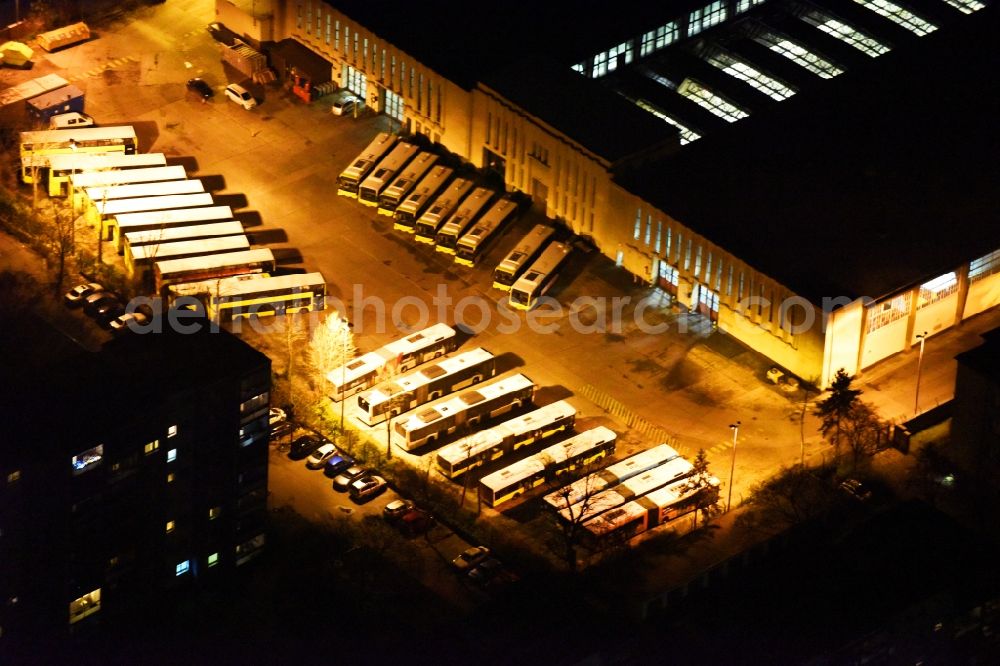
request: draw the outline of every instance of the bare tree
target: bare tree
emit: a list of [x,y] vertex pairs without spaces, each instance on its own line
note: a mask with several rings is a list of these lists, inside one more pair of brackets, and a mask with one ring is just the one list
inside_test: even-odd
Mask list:
[[[593,516],[592,511],[594,499],[606,486],[599,478],[600,467],[593,463],[584,469],[584,474],[573,483],[561,486],[552,494],[558,499],[557,506],[546,503],[552,510],[553,517],[560,530],[562,551],[561,555],[571,571],[577,571],[577,558],[578,548],[585,533],[583,524]],[[550,486],[555,486],[562,482],[551,479]]]

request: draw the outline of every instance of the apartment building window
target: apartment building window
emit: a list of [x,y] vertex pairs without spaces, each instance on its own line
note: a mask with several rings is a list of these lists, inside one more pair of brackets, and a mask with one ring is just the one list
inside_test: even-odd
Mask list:
[[167,433],[167,437],[170,438],[175,437],[178,433],[178,425],[172,425],[168,427]]
[[144,453],[148,455],[158,450],[159,446],[159,441],[160,440],[156,439],[144,445]]
[[207,563],[208,567],[212,567],[218,564],[220,555],[216,552],[209,555],[207,559]]
[[724,21],[727,16],[727,9],[725,0],[716,0],[716,1],[702,8],[694,10],[689,15],[687,36],[692,36]]
[[7,483],[10,484],[16,483],[21,477],[21,470],[15,470],[7,474]]
[[214,520],[221,515],[222,507],[220,506],[216,506],[211,508],[210,508],[208,512],[208,516],[209,520]]
[[184,560],[176,565],[175,570],[175,575],[180,576],[186,574],[190,569],[190,560]]
[[176,525],[174,520],[170,520],[166,522],[165,528],[165,532],[168,534],[174,532]]
[[175,447],[172,449],[168,450],[166,457],[167,464],[175,461],[177,457],[178,451]]
[[173,472],[169,472],[166,479],[167,483],[172,483],[174,482],[176,478],[176,474]]
[[99,612],[101,605],[101,588],[98,588],[74,600],[69,603],[69,624],[74,624],[95,613]]

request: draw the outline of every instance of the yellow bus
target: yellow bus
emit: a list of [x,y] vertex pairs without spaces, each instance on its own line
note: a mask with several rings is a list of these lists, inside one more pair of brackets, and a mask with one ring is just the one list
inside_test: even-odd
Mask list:
[[234,319],[286,314],[325,310],[326,282],[320,272],[302,274],[294,274],[231,282],[214,293],[207,294],[206,305],[209,318],[219,321],[228,321]]
[[40,178],[46,177],[50,166],[50,157],[57,154],[86,153],[114,153],[135,154],[139,145],[133,126],[115,126],[111,127],[88,127],[69,130],[49,130],[20,132],[21,177],[24,183],[33,183],[36,175]]
[[[91,181],[98,174],[118,174],[166,167],[166,158],[163,153],[129,154],[120,153],[111,153],[59,154],[50,156],[48,180],[49,196],[64,196],[72,191],[72,181],[79,179],[89,187],[108,183]],[[183,167],[177,166],[175,170],[167,173],[176,173],[176,169],[183,171]],[[155,180],[166,180],[158,176]],[[177,178],[186,178],[184,174]],[[83,178],[84,174],[91,178]]]

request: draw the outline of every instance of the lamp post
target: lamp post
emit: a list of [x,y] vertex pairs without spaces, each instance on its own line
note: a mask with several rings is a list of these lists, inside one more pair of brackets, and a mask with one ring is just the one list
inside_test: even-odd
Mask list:
[[728,425],[733,432],[733,446],[728,494],[726,509],[727,513],[730,510],[735,466],[736,453],[738,433],[741,422],[739,420],[732,424]]
[[919,398],[921,374],[925,343],[928,334],[927,330],[921,333],[916,335],[916,339],[919,340],[920,344],[918,356],[918,360],[916,380],[915,396],[914,417],[919,413]]

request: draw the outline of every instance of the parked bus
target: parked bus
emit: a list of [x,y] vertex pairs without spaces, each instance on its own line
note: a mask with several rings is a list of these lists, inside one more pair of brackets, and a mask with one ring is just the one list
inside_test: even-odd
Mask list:
[[418,146],[405,142],[399,142],[389,154],[380,161],[376,167],[362,182],[358,191],[358,199],[360,203],[370,206],[378,206],[381,194],[386,189],[396,176],[410,161],[419,151]]
[[415,225],[415,237],[418,242],[434,244],[438,230],[445,220],[459,204],[463,198],[473,187],[473,181],[463,178],[456,178],[419,217]]
[[484,211],[494,195],[493,190],[485,187],[479,187],[474,190],[461,204],[437,233],[435,239],[437,251],[454,254],[459,237],[475,222],[480,213]]
[[232,220],[221,222],[213,222],[201,225],[164,227],[152,230],[124,233],[124,245],[126,256],[131,248],[153,244],[204,239],[220,237],[245,235],[243,226],[239,221]]
[[578,522],[600,514],[676,481],[687,478],[693,471],[693,466],[684,458],[678,457],[614,486],[593,494],[589,497],[582,498],[578,503],[560,508],[558,512],[561,518],[569,522]]
[[33,183],[35,174],[42,178],[47,176],[51,156],[59,154],[108,153],[119,153],[132,154],[137,152],[137,139],[133,126],[114,126],[112,127],[88,127],[69,130],[48,130],[20,132],[21,178],[26,183]]
[[511,287],[509,299],[510,305],[516,309],[529,310],[547,293],[559,275],[559,268],[570,252],[570,247],[564,243],[554,242],[549,245],[532,265]]
[[156,211],[117,214],[115,218],[114,231],[114,240],[117,251],[120,255],[123,251],[124,234],[143,231],[157,231],[178,226],[189,226],[206,222],[217,221],[229,221],[233,219],[233,214],[230,206],[209,206],[205,207],[168,209]]
[[439,191],[446,186],[454,172],[451,168],[443,166],[435,166],[418,184],[415,188],[396,209],[394,213],[394,228],[400,230],[413,233],[415,222],[433,200]]
[[458,355],[426,365],[408,374],[381,382],[371,390],[358,395],[357,401],[360,412],[360,420],[370,426],[456,391],[495,376],[495,356],[483,348],[476,348]]
[[[77,168],[70,176],[74,189],[83,190],[93,187],[100,187],[169,181],[185,180],[187,176],[185,168],[181,165],[146,166],[138,168],[120,168],[94,170]],[[52,170],[55,174],[57,161],[54,156]],[[127,158],[144,157],[148,155],[135,155]],[[92,155],[85,158],[90,160]]]
[[[584,522],[585,536],[598,544],[612,536],[618,542],[623,542],[654,527],[667,524],[697,509],[705,494],[718,496],[720,481],[712,476],[706,486],[698,487],[686,479],[678,481],[588,520]],[[715,498],[708,498],[710,504]]]
[[197,179],[185,180],[175,180],[91,187],[85,189],[86,198],[92,203],[106,200],[138,198],[145,197],[201,193],[205,191],[201,181]]
[[370,388],[380,379],[380,375],[390,369],[395,372],[404,372],[432,359],[445,355],[455,348],[455,330],[444,324],[439,323],[421,331],[407,335],[376,350],[363,355],[331,370],[327,374],[327,378],[331,385],[331,399],[338,401],[347,398],[362,390]]
[[436,442],[461,427],[472,429],[478,427],[481,421],[490,419],[532,402],[535,386],[533,382],[523,374],[515,374],[492,382],[454,396],[445,397],[424,407],[406,419],[399,419],[395,422],[393,438],[396,444],[407,450],[415,449],[425,444]]
[[276,267],[273,253],[268,249],[252,249],[246,251],[217,254],[188,258],[158,261],[155,263],[156,293],[163,295],[166,287],[179,283],[209,280],[251,273],[272,273]]
[[[209,297],[225,290],[232,290],[233,286],[245,281],[260,280],[271,277],[268,273],[258,272],[206,280],[172,284],[168,288],[165,297],[171,307],[181,307],[177,300],[182,297],[191,297],[201,301],[207,312]],[[187,305],[183,305],[187,309],[194,309]]]
[[557,444],[550,446],[536,454],[486,476],[480,482],[480,498],[491,507],[495,507],[551,479],[581,466],[590,464],[614,452],[617,434],[605,427],[598,426]]
[[248,250],[251,246],[246,236],[241,234],[237,236],[227,236],[197,240],[185,240],[141,245],[127,248],[125,255],[125,264],[126,272],[130,277],[139,273],[142,278],[145,271],[150,269],[154,261],[242,251]]
[[493,287],[506,291],[509,291],[516,280],[524,271],[539,255],[545,248],[554,231],[552,227],[544,225],[536,225],[529,233],[524,236],[518,244],[500,263],[494,271],[494,278]]
[[520,448],[546,439],[562,431],[572,429],[575,422],[576,409],[564,401],[558,401],[483,431],[469,435],[440,450],[437,456],[438,467],[446,477],[453,479],[474,468],[507,455]]
[[505,225],[516,217],[517,205],[512,199],[504,197],[493,204],[473,228],[460,237],[457,244],[455,262],[467,266],[474,266],[482,255],[486,252],[495,240],[500,237],[500,232]]
[[[115,153],[52,154],[49,158],[49,196],[66,196],[69,191],[69,181],[74,176],[80,177],[85,174],[126,171],[143,168],[156,168],[166,166],[166,156],[162,153],[133,154]],[[92,183],[98,185],[105,183]]]
[[407,165],[384,191],[378,196],[378,214],[393,215],[396,209],[428,170],[432,168],[438,158],[432,152],[421,152]]
[[397,141],[393,134],[383,132],[377,135],[365,150],[361,152],[358,156],[338,177],[338,194],[357,198],[360,184]]
[[127,199],[102,200],[87,208],[87,220],[101,231],[98,236],[111,241],[114,237],[117,216],[125,213],[144,212],[205,206],[211,206],[214,202],[211,194],[207,193],[144,197]]
[[312,311],[321,311],[325,309],[326,283],[321,272],[262,277],[258,279],[231,281],[204,296],[208,317],[216,321],[230,321],[234,319],[289,314]]
[[629,457],[604,469],[579,479],[571,484],[544,496],[543,500],[556,510],[563,509],[603,490],[619,484],[631,478],[678,457],[678,452],[667,444],[661,444]]

